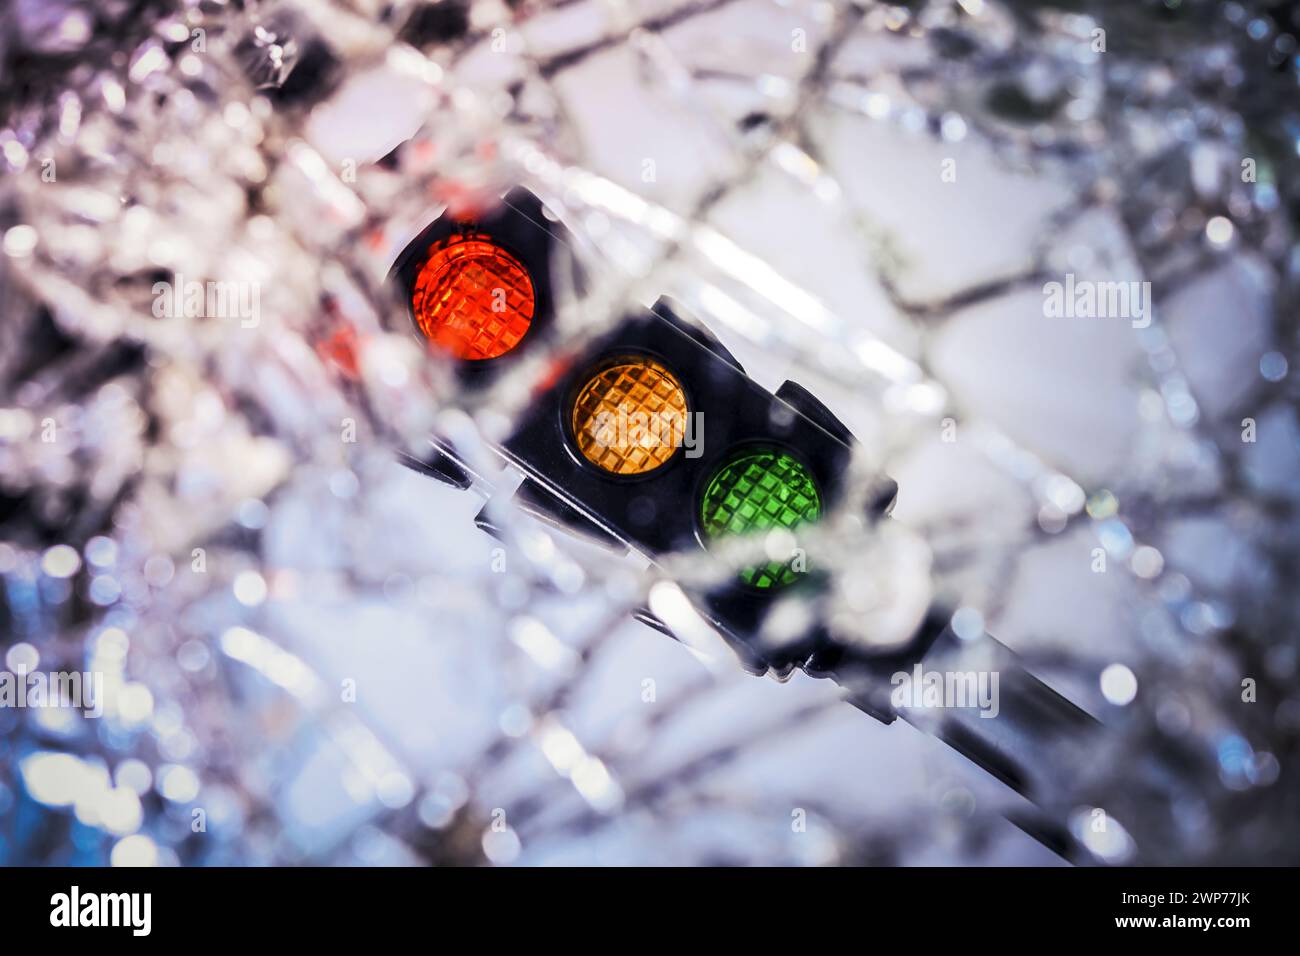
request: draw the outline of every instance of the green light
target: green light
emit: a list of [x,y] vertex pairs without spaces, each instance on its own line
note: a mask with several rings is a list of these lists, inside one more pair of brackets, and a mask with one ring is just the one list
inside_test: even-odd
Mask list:
[[[701,502],[701,520],[705,535],[711,539],[726,535],[765,532],[780,529],[792,530],[799,525],[819,520],[821,507],[820,495],[807,467],[795,457],[783,451],[761,448],[750,448],[728,461],[707,483]],[[770,562],[741,571],[741,579],[748,585],[761,589],[784,586],[798,580],[799,570],[794,567],[796,554],[788,560]]]

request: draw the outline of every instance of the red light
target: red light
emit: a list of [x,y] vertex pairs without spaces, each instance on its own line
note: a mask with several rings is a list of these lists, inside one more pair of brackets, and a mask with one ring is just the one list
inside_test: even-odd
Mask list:
[[458,359],[483,360],[502,356],[517,346],[531,326],[535,305],[533,285],[527,272],[513,256],[483,236],[455,236],[433,246],[416,279],[412,299],[416,323],[430,342]]

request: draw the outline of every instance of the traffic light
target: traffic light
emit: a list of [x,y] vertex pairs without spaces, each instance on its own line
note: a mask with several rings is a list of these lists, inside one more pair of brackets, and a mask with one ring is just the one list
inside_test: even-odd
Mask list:
[[[805,389],[788,380],[772,394],[748,376],[739,362],[709,331],[663,297],[650,310],[635,310],[577,352],[559,347],[559,365],[550,367],[499,452],[526,475],[515,499],[524,510],[615,547],[631,546],[651,558],[692,550],[713,554],[735,536],[760,536],[772,544],[761,559],[693,597],[699,609],[729,641],[750,669],[785,674],[797,666],[823,666],[843,651],[819,625],[780,647],[759,646],[754,637],[777,599],[791,593],[816,593],[827,581],[816,555],[799,548],[799,533],[836,507],[855,440],[843,423]],[[467,385],[533,349],[551,330],[554,306],[550,283],[557,256],[566,254],[564,234],[532,195],[516,188],[498,209],[479,219],[440,217],[409,246],[393,269],[416,331],[435,350],[451,360]],[[453,449],[445,446],[420,468],[460,487],[470,482]],[[891,504],[896,485],[888,481],[871,508],[879,514]],[[493,531],[486,508],[479,525]],[[663,628],[646,610],[641,618]]]
[[[823,595],[829,578],[815,554],[799,548],[799,534],[841,505],[854,438],[845,425],[803,387],[787,380],[773,394],[757,384],[713,334],[664,297],[647,310],[637,309],[579,349],[560,342],[512,431],[496,451],[526,476],[514,496],[521,509],[616,548],[633,547],[652,559],[683,552],[711,554],[736,536],[762,536],[771,547],[744,568],[723,567],[718,584],[684,590],[752,672],[788,675],[795,667],[844,685],[849,702],[887,724],[900,715],[924,723],[924,715],[892,703],[890,688],[915,665],[950,667],[973,637],[956,635],[947,606],[934,602],[908,640],[884,650],[838,639],[819,621],[777,647],[760,641],[764,620],[784,594]],[[552,274],[559,267],[581,288],[581,271],[568,252],[567,235],[533,195],[516,188],[494,212],[475,219],[443,215],[401,254],[391,274],[407,303],[414,334],[455,364],[463,386],[472,390],[546,340],[553,330]],[[1004,678],[999,721],[957,709],[929,729],[965,756],[1020,792],[1050,804],[1063,765],[1055,757],[1059,740],[1088,738],[1096,721],[1023,669],[1009,651],[987,635],[979,638]],[[469,487],[475,478],[451,446],[442,442],[428,458],[404,463],[457,487]],[[1028,832],[1067,856],[1075,844],[1057,820],[1036,816],[1017,821]],[[865,507],[873,519],[889,512],[898,488],[891,479],[880,478]],[[489,534],[496,530],[486,507],[476,520]],[[647,608],[636,616],[671,634]]]

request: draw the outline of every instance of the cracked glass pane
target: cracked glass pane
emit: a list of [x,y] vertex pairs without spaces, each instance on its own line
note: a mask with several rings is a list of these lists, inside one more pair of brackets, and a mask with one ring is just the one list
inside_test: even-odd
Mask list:
[[[566,0],[294,1],[130,4],[20,0],[0,11],[0,305],[0,644],[0,862],[68,864],[1055,864],[1063,859],[1010,821],[1032,812],[1093,862],[1222,863],[1294,861],[1298,649],[1294,592],[1300,436],[1294,394],[1299,116],[1294,5],[1263,0],[1086,3],[1022,0]],[[810,523],[706,547],[640,547],[594,503],[501,453],[551,381],[628,317],[660,301],[706,328],[689,345],[772,393],[795,381],[854,437],[840,492]],[[547,249],[545,327],[502,373],[474,378],[422,339],[396,274],[431,224],[492,222],[505,215]],[[1050,798],[1016,793],[1007,770],[963,737],[1014,718],[943,725],[924,702],[890,701],[890,660],[935,618],[951,639],[947,673],[1025,675],[1102,725],[1099,734],[1045,733]],[[806,549],[819,587],[782,594],[739,644],[702,611],[699,596],[765,566],[800,575]],[[694,505],[682,499],[627,507],[648,538]],[[810,426],[818,407],[785,390],[788,417]],[[799,651],[813,627],[845,656]],[[16,703],[38,683],[51,695],[45,706]],[[75,672],[93,693],[54,680]]]

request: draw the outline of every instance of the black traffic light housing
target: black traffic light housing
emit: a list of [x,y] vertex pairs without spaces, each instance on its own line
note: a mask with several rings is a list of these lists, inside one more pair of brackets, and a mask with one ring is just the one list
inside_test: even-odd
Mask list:
[[[638,310],[577,353],[557,349],[562,358],[536,386],[531,401],[499,452],[526,474],[515,501],[527,511],[616,548],[634,547],[652,559],[667,553],[709,549],[699,507],[706,484],[737,450],[759,445],[791,454],[807,468],[824,509],[834,507],[841,493],[855,439],[844,424],[804,388],[788,380],[773,395],[748,376],[742,366],[712,334],[663,297],[650,310]],[[613,474],[592,463],[578,450],[571,411],[578,392],[594,372],[618,358],[648,358],[669,369],[684,393],[689,416],[696,416],[696,431],[663,464],[643,474]],[[419,234],[398,259],[391,273],[411,311],[415,279],[431,248],[450,236],[474,231],[500,244],[526,267],[538,296],[532,326],[516,348],[495,359],[457,362],[457,373],[467,388],[479,387],[496,370],[531,350],[551,333],[554,318],[553,269],[570,267],[581,282],[581,271],[567,249],[566,234],[530,192],[515,188],[498,208],[473,222],[444,215]],[[737,577],[693,598],[703,614],[718,628],[751,670],[788,673],[797,666],[824,669],[840,659],[841,650],[821,625],[782,647],[759,647],[754,637],[784,587],[758,591]],[[460,488],[473,481],[451,447],[444,445],[428,460],[413,466]],[[815,590],[824,583],[813,554],[807,572],[788,588]],[[891,505],[897,486],[887,480],[870,510],[881,515]],[[480,527],[493,532],[487,508],[479,516]],[[646,610],[640,617],[666,631]]]

